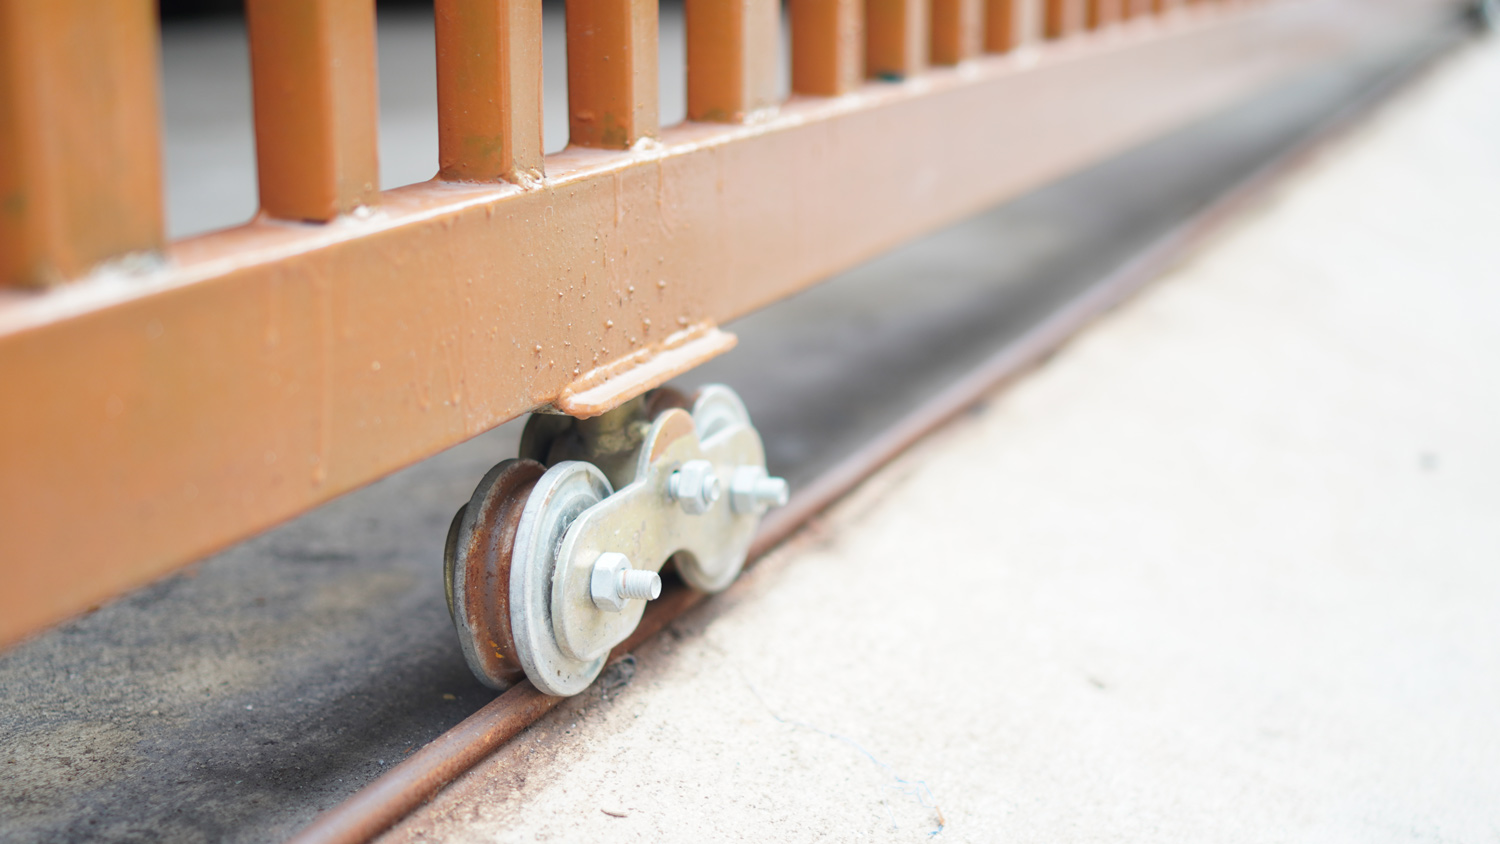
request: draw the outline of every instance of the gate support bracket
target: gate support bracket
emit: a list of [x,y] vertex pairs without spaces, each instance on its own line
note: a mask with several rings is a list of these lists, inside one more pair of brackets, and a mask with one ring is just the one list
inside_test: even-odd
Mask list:
[[703,323],[672,334],[662,344],[646,348],[585,373],[567,386],[553,403],[537,412],[560,414],[585,419],[601,415],[733,348],[737,343],[736,336],[710,323]]

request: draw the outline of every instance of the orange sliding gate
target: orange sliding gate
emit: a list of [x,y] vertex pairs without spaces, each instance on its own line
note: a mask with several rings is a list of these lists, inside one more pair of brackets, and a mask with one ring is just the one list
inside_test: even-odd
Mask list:
[[[1161,133],[1296,72],[1453,11],[1437,0],[788,0],[686,0],[688,123],[659,126],[656,0],[567,0],[570,147],[542,155],[541,0],[435,0],[440,156],[433,181],[382,192],[377,182],[374,0],[247,0],[261,214],[237,228],[169,243],[164,236],[156,16],[153,0],[0,0],[0,644],[9,643],[182,564],[542,405],[583,417],[606,409],[733,345],[718,326],[897,244]],[[792,97],[777,96],[781,61],[792,63]],[[790,34],[790,56],[782,57],[782,15]]]

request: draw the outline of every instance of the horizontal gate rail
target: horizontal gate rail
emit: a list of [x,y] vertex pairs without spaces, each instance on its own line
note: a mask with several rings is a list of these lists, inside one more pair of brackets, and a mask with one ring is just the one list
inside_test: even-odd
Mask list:
[[[97,190],[156,222],[114,243],[117,253],[146,249],[149,260],[107,264],[77,281],[40,290],[0,287],[0,645],[587,385],[627,363],[712,340],[718,326],[910,239],[1171,129],[1319,62],[1391,37],[1445,8],[1422,0],[1270,0],[1178,6],[1156,15],[1135,2],[1107,12],[1123,22],[1059,41],[1029,43],[1031,30],[1090,16],[1065,0],[1037,6],[1017,0],[973,4],[904,0],[867,0],[869,72],[888,81],[861,82],[849,35],[860,33],[859,4],[842,0],[791,0],[793,99],[768,104],[776,4],[688,2],[689,56],[727,44],[725,54],[689,67],[689,103],[698,122],[656,127],[656,4],[647,0],[575,0],[568,5],[572,147],[544,158],[540,153],[539,8],[535,0],[438,0],[441,179],[377,193],[373,180],[373,25],[348,2],[249,0],[264,213],[251,224],[158,247],[160,194],[104,178]],[[0,144],[15,144],[16,64],[5,52]],[[38,4],[0,0],[0,47],[23,42],[18,27]],[[9,251],[55,223],[23,215],[25,227],[0,217],[0,241]],[[311,85],[327,113],[268,95],[274,86]],[[47,122],[46,109],[22,101],[24,127]],[[113,119],[106,105],[84,103],[86,120]],[[30,281],[7,252],[8,281]],[[18,171],[0,162],[0,186],[8,190]],[[77,73],[109,73],[109,54]],[[37,180],[67,181],[68,173],[43,168]],[[1021,42],[1024,50],[965,58]],[[126,81],[123,96],[151,100]]]

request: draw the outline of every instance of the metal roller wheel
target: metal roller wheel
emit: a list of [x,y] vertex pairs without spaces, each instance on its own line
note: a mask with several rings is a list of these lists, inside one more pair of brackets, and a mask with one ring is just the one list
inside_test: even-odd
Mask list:
[[496,465],[481,480],[469,502],[458,510],[449,529],[445,550],[445,589],[449,610],[467,663],[482,684],[501,690],[517,683],[523,675],[511,629],[510,588],[514,537],[529,494],[546,470],[539,462],[512,458]]
[[749,414],[738,394],[728,387],[720,384],[710,384],[701,388],[694,397],[691,413],[699,440],[705,442],[716,433],[731,426],[750,423]]
[[553,626],[551,607],[557,552],[568,529],[582,512],[608,497],[613,491],[606,477],[593,465],[579,461],[564,461],[547,470],[531,489],[517,523],[510,559],[509,598],[510,625],[514,638],[516,656],[526,677],[543,693],[566,697],[584,690],[603,669],[608,654],[592,660],[573,659],[559,648]]

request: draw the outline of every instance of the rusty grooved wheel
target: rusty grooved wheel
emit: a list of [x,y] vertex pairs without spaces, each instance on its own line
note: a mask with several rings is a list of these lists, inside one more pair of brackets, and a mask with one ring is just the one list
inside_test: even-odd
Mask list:
[[445,584],[449,609],[466,661],[475,675],[487,686],[502,690],[516,683],[525,675],[518,657],[511,622],[511,568],[516,532],[528,497],[546,470],[539,462],[509,458],[493,467],[479,483],[469,503],[460,508],[451,524],[445,550]]

